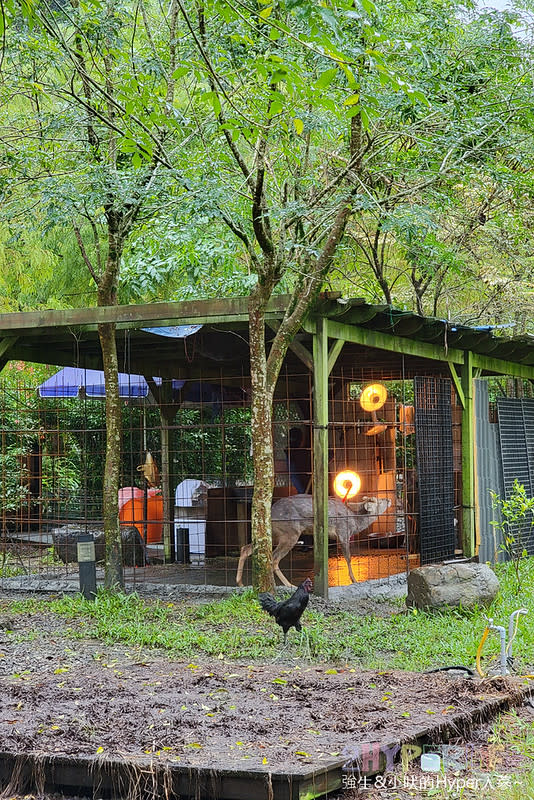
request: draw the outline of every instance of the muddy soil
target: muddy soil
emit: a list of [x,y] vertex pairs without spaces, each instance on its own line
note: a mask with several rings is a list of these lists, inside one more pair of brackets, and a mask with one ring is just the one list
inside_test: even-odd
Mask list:
[[[527,747],[523,747],[520,740],[505,746],[496,739],[494,731],[495,720],[491,720],[473,730],[468,739],[452,738],[441,750],[444,760],[444,772],[439,775],[440,780],[439,787],[431,788],[431,782],[438,784],[437,777],[421,771],[416,760],[411,762],[408,773],[404,773],[400,760],[391,772],[369,781],[360,780],[360,788],[349,788],[331,796],[329,800],[425,800],[434,798],[452,800],[478,800],[482,798],[496,798],[500,796],[531,798],[532,794],[524,794],[530,784],[526,779],[533,766]],[[508,715],[530,726],[534,725],[534,709],[528,702],[502,717],[505,725]],[[445,778],[449,788],[442,788]]]
[[189,663],[174,661],[159,651],[112,646],[83,637],[83,625],[44,614],[27,618],[11,617],[0,613],[0,735],[4,751],[64,754],[100,754],[104,757],[151,758],[178,765],[207,766],[217,769],[267,767],[277,771],[317,768],[355,755],[358,744],[405,740],[460,713],[470,711],[507,692],[503,681],[480,682],[441,673],[423,674],[366,671],[300,662],[237,664],[222,658]]

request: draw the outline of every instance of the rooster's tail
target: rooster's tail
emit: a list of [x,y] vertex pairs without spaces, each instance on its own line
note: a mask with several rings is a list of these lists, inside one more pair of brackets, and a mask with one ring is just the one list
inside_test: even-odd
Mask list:
[[278,604],[272,595],[268,593],[263,593],[259,595],[259,600],[262,607],[266,612],[272,616],[275,614]]

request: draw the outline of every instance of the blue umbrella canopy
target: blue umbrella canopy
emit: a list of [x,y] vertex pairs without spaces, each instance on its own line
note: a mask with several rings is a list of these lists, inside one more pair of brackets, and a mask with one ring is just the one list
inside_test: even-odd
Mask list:
[[[41,397],[77,397],[83,389],[87,397],[105,397],[105,383],[103,371],[70,367],[65,367],[38,386],[38,392]],[[141,397],[147,397],[150,389],[144,375],[119,373],[119,395],[124,398]],[[173,380],[173,390],[180,390],[184,385],[186,381]],[[154,377],[155,385],[161,385],[162,381],[161,377]]]

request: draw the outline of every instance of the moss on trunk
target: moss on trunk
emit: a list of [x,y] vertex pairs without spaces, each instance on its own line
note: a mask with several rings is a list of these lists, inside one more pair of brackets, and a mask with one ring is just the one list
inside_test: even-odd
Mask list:
[[118,376],[118,364],[114,323],[100,324],[98,328],[102,354],[106,393],[105,403],[106,413],[106,447],[103,489],[103,517],[105,537],[105,585],[106,589],[123,588],[124,582],[121,540],[118,511],[118,497],[120,474],[121,416]]
[[265,310],[268,299],[259,286],[251,293],[249,307],[250,362],[252,397],[251,432],[254,472],[254,490],[252,508],[252,541],[253,545],[252,566],[252,577],[254,587],[261,591],[272,591],[274,587],[272,564],[271,508],[274,483],[274,463],[272,429],[272,397],[274,387],[267,384],[267,357],[265,347]]

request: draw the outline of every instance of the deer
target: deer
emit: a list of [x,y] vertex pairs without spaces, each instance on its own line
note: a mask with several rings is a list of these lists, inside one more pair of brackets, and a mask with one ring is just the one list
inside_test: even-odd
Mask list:
[[[314,524],[312,495],[307,494],[299,494],[279,499],[273,505],[271,511],[273,545],[276,545],[272,555],[273,572],[277,575],[283,585],[293,587],[279,568],[279,563],[292,549],[303,534],[313,534]],[[347,563],[351,583],[357,583],[351,565],[350,543],[351,537],[362,533],[388,509],[391,503],[390,499],[379,497],[363,497],[361,502],[343,501],[336,497],[329,497],[328,502],[328,536],[332,539],[338,539],[344,557]],[[242,575],[246,559],[252,555],[252,542],[241,548],[235,584],[242,586]]]

